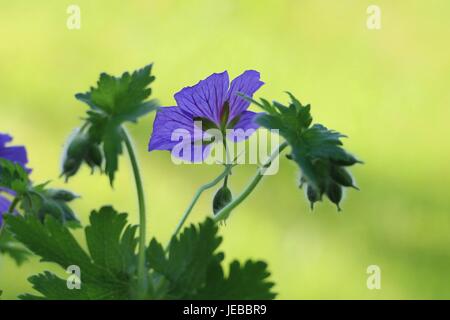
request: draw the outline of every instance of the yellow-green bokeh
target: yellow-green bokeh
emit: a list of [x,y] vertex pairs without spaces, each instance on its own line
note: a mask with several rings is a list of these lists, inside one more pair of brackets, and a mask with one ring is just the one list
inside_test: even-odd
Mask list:
[[[0,0],[0,130],[14,135],[16,143],[27,145],[34,181],[53,179],[54,186],[64,186],[58,177],[60,153],[65,139],[78,124],[85,107],[74,99],[74,93],[87,90],[102,71],[117,74],[155,61],[154,95],[165,105],[174,105],[173,94],[184,86],[193,84],[211,73],[228,70],[232,78],[246,69],[258,69],[266,84],[256,95],[284,101],[284,91],[291,91],[306,103],[311,103],[315,120],[348,135],[346,146],[367,162],[353,169],[362,192],[350,190],[340,215],[329,203],[319,204],[312,214],[301,190],[297,189],[297,168],[284,158],[278,175],[266,178],[221,230],[228,259],[254,258],[268,260],[280,299],[320,298],[450,298],[450,152],[449,148],[450,82],[449,1],[445,0],[370,0],[200,0],[180,1],[58,0],[14,1]],[[222,169],[218,166],[175,166],[166,152],[146,153],[154,115],[130,127],[139,149],[149,207],[148,234],[166,241],[197,187],[211,179]],[[66,186],[83,196],[73,206],[85,224],[90,210],[108,204],[130,213],[132,222],[137,222],[136,203],[132,178],[127,158],[122,157],[115,190],[111,190],[104,176],[90,176],[87,168]],[[8,258],[0,257],[0,289],[6,299],[31,290],[26,278],[52,266],[38,263],[37,258],[19,268]],[[366,288],[366,268],[373,263],[381,267],[383,289],[371,291]],[[249,165],[235,170],[231,182],[233,192],[239,192],[256,168]],[[371,4],[378,4],[382,11],[382,30],[368,30],[366,9]],[[67,8],[72,3],[81,7],[81,30],[66,29]],[[212,192],[204,196],[189,221],[201,221],[210,212]]]

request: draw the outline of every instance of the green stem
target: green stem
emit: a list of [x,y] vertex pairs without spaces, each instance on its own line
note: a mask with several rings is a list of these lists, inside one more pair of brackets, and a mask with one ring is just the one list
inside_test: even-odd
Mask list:
[[13,213],[20,200],[18,197],[15,197],[12,202],[8,210],[8,213],[11,214]]
[[203,192],[213,187],[219,183],[220,181],[228,176],[230,171],[231,171],[232,165],[226,165],[224,171],[212,181],[201,186],[196,192],[191,202],[188,207],[183,214],[183,215],[174,232],[171,238],[171,241],[175,238],[181,229],[191,212]]
[[145,201],[143,187],[140,171],[135,151],[130,136],[124,128],[123,130],[123,137],[128,152],[134,175],[138,199],[139,209],[139,237],[138,260],[138,298],[143,299],[147,293],[148,287],[148,282],[146,268],[146,255],[145,257],[146,249],[146,214]]
[[269,158],[258,170],[256,174],[248,185],[241,194],[240,194],[231,202],[226,206],[219,211],[213,218],[216,222],[228,218],[232,210],[238,206],[243,201],[248,197],[258,184],[271,164],[273,160],[277,158],[280,153],[288,146],[288,142],[283,142],[279,147]]
[[[226,135],[224,132],[222,135],[224,149],[226,153],[226,165],[230,164],[231,160],[230,159],[229,151],[228,151],[226,139]],[[223,186],[226,187],[227,187],[229,173],[228,175],[225,176]]]

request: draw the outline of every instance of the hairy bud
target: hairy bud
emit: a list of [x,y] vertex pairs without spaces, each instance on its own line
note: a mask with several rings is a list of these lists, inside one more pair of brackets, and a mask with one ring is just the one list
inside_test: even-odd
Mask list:
[[307,185],[306,192],[307,197],[310,203],[311,210],[313,210],[314,206],[314,203],[319,201],[321,200],[321,196],[319,192],[312,186],[311,185]]
[[216,193],[213,200],[213,213],[216,214],[223,208],[232,201],[232,194],[230,190],[227,186],[222,186]]
[[328,185],[326,192],[327,196],[330,200],[332,202],[335,204],[336,204],[338,211],[341,211],[339,204],[342,199],[343,193],[342,187],[338,184],[334,182],[330,182]]
[[49,189],[45,191],[49,197],[55,200],[67,202],[69,202],[75,199],[79,198],[79,196],[71,192],[71,191],[59,189]]
[[85,134],[79,133],[70,141],[65,155],[64,155],[62,176],[65,176],[66,181],[72,176],[77,173],[81,165],[88,148],[88,140]]
[[80,168],[83,162],[84,162],[90,167],[92,171],[97,167],[101,168],[103,160],[103,155],[97,142],[96,142],[91,138],[89,133],[78,132],[74,138],[70,141],[66,152],[64,156],[63,165],[63,169],[62,176],[65,176],[66,181],[72,176],[76,174]]
[[345,168],[333,165],[331,167],[330,174],[333,180],[337,183],[343,186],[348,187],[355,187],[353,179],[351,175]]
[[103,160],[103,156],[99,146],[95,143],[91,143],[88,148],[88,150],[85,159],[86,162],[91,168],[93,170],[97,167],[101,168],[101,167]]

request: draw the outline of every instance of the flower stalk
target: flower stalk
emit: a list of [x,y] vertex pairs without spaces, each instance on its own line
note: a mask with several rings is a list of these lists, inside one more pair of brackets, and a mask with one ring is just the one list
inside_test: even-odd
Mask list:
[[217,222],[228,218],[232,210],[235,208],[247,198],[255,188],[261,180],[274,159],[276,159],[283,150],[288,146],[288,142],[283,142],[276,151],[274,151],[266,162],[258,169],[256,174],[246,188],[233,200],[227,205],[218,212],[212,219]]
[[20,200],[18,197],[15,197],[11,203],[11,204],[8,210],[8,213],[11,214],[13,213]]
[[[171,238],[172,240],[177,236],[194,207],[203,192],[213,187],[222,181],[222,180],[227,178],[230,173],[232,168],[235,165],[229,164],[225,164],[225,168],[221,174],[211,181],[201,186],[196,192],[188,207],[183,214],[181,219],[178,224]],[[167,247],[167,250],[170,245]]]
[[139,167],[135,151],[130,137],[127,131],[123,128],[123,137],[129,156],[134,176],[137,193],[139,209],[139,236],[138,259],[138,298],[143,299],[148,289],[148,281],[146,269],[146,259],[145,255],[146,247],[146,211],[145,200],[142,181]]

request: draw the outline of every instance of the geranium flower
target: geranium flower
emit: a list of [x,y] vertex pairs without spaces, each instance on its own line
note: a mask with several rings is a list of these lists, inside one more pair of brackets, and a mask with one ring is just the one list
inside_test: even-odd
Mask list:
[[[254,120],[257,114],[247,110],[251,103],[237,94],[241,94],[251,97],[264,84],[260,79],[259,71],[248,70],[233,80],[230,85],[228,72],[213,74],[192,87],[186,87],[174,95],[177,106],[160,108],[153,125],[153,132],[149,144],[149,151],[158,150],[167,150],[172,151],[180,143],[178,139],[173,139],[173,133],[180,130],[189,133],[192,138],[189,142],[192,152],[177,154],[171,153],[178,157],[194,162],[202,161],[209,153],[210,143],[204,143],[205,132],[210,129],[217,129],[225,135],[227,130],[238,129],[249,132],[255,131],[258,127]],[[250,136],[246,134],[240,137],[233,136],[232,140],[237,141],[246,139]],[[195,146],[199,146],[202,152],[198,153],[194,150]],[[201,128],[197,125],[201,120]]]
[[[26,171],[30,172],[31,170],[27,169],[26,166],[28,162],[27,152],[24,146],[7,146],[8,143],[12,141],[12,137],[7,134],[0,133],[0,158],[1,158],[20,164]],[[5,192],[14,195],[14,191],[3,188],[0,188],[0,227],[3,221],[2,214],[8,212],[11,203],[9,199],[1,195],[2,192]]]

